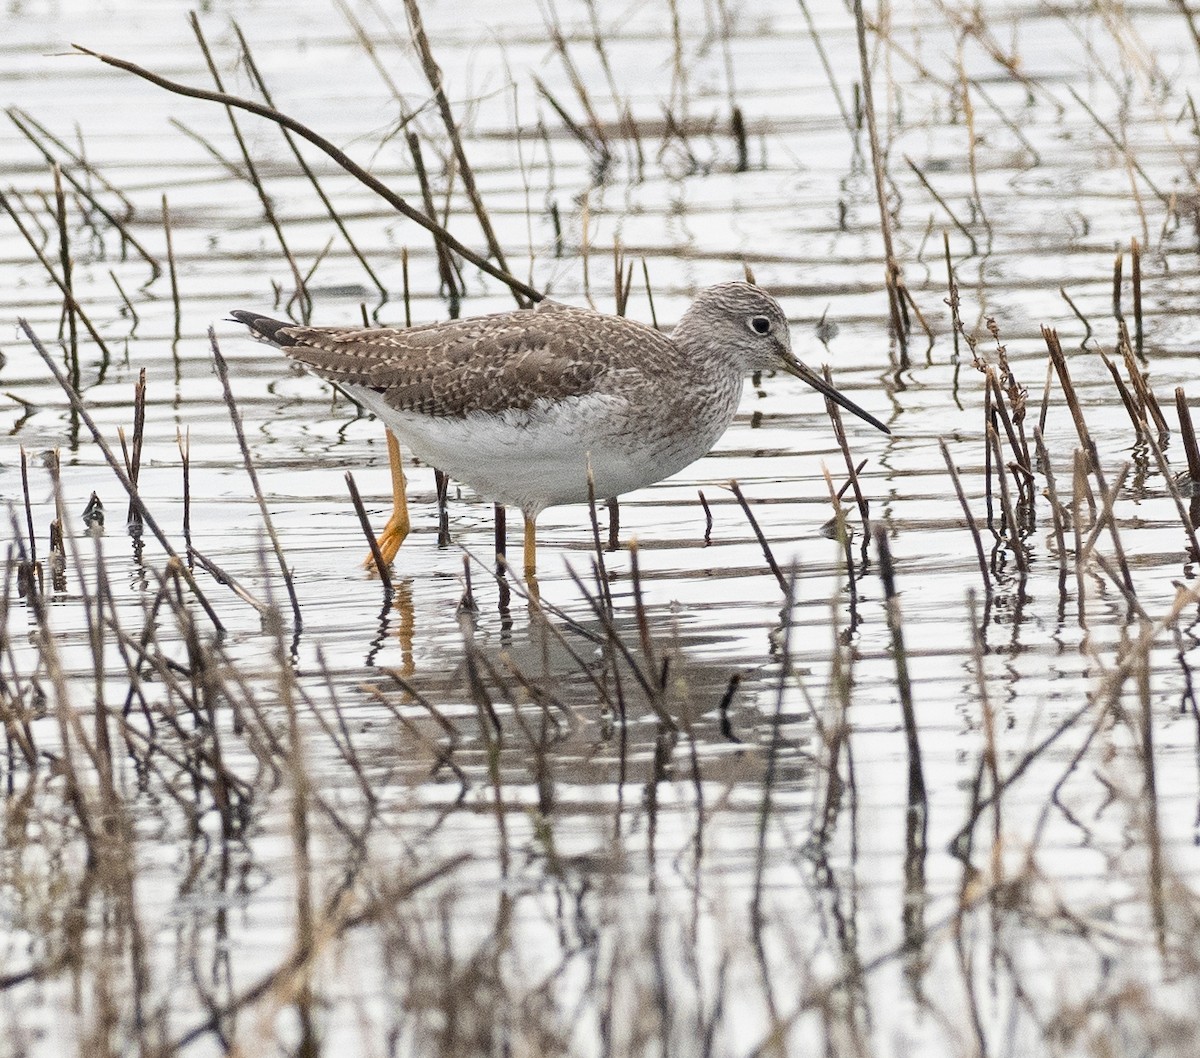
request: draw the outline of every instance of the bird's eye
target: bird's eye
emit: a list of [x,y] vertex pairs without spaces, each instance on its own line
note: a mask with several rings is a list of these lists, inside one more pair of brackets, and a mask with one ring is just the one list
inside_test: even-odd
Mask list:
[[749,327],[756,333],[760,335],[765,335],[769,333],[771,329],[771,321],[766,317],[761,315],[757,315],[749,318],[748,323]]

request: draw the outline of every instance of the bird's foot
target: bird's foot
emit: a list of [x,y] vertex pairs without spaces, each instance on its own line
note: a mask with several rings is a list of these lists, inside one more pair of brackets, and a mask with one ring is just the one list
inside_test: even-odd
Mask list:
[[[406,512],[394,512],[376,542],[384,566],[390,566],[408,534],[410,530],[410,523]],[[373,552],[368,554],[363,564],[366,569],[375,570],[376,566]]]

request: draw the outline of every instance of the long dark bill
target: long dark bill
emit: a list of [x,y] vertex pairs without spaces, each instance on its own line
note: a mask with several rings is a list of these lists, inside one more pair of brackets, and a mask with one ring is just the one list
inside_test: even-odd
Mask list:
[[805,382],[826,397],[883,432],[890,435],[890,430],[886,425],[828,384],[821,376],[797,359],[793,358],[782,365],[784,370]]

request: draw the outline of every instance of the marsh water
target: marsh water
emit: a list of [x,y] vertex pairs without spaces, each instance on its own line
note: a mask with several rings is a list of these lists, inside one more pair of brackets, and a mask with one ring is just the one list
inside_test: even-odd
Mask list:
[[[736,421],[710,455],[669,480],[621,499],[618,549],[606,550],[608,511],[560,506],[541,516],[538,590],[494,576],[493,506],[451,482],[442,537],[432,468],[409,467],[410,534],[386,589],[359,565],[367,547],[344,480],[350,469],[377,529],[389,512],[388,458],[381,426],[226,318],[235,307],[327,324],[424,322],[515,307],[507,287],[463,262],[458,306],[447,296],[433,239],[314,148],[301,148],[333,208],[328,210],[273,123],[238,112],[249,168],[224,106],[176,95],[70,47],[122,57],[174,81],[211,90],[214,82],[184,7],[147,3],[10,3],[0,17],[0,193],[0,484],[8,558],[0,678],[6,740],[0,897],[0,1054],[1194,1055],[1200,1010],[1200,722],[1192,687],[1198,605],[1186,479],[1173,493],[1155,452],[1187,471],[1174,391],[1200,397],[1200,129],[1195,108],[1200,41],[1185,5],[870,4],[863,44],[874,93],[866,100],[855,16],[840,3],[718,0],[493,5],[425,0],[419,12],[476,185],[510,272],[558,300],[615,311],[615,273],[630,277],[626,314],[669,329],[700,287],[751,273],[789,312],[794,350],[890,427],[890,437],[843,417],[870,531],[845,484],[848,464],[820,398],[790,376],[749,380]],[[488,248],[400,3],[205,3],[196,17],[228,93],[258,98],[244,44],[279,109],[326,137],[417,208],[425,208],[408,135],[417,135],[435,215],[470,248]],[[127,530],[128,494],[28,333],[57,363],[117,459],[134,434],[134,385],[146,373],[138,494],[179,560],[147,529]],[[899,335],[890,314],[876,161],[909,329]],[[1139,433],[1105,358],[1144,408],[1134,374],[1158,397],[1165,423]],[[1087,456],[1041,328],[1056,329],[1095,459]],[[995,369],[1032,459],[1020,468],[986,381]],[[17,568],[29,554],[28,509],[43,589],[21,593]],[[52,577],[47,533],[57,515],[67,538],[62,578]],[[942,453],[944,441],[980,535],[983,563]],[[228,364],[233,414],[214,368],[214,342]],[[889,597],[875,533],[887,544],[896,592]],[[101,530],[82,517],[94,492],[106,513]]]

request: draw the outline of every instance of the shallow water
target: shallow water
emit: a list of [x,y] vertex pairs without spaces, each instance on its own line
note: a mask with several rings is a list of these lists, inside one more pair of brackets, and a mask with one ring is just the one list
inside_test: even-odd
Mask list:
[[[386,517],[387,457],[380,427],[224,318],[231,307],[297,312],[293,277],[255,191],[170,118],[241,167],[225,113],[65,51],[72,40],[197,86],[211,83],[184,15],[156,4],[12,6],[4,17],[0,94],[86,158],[133,206],[126,229],[166,266],[161,197],[167,196],[181,313],[176,333],[171,287],[77,196],[67,196],[74,295],[109,347],[79,339],[79,389],[110,445],[131,428],[137,372],[148,378],[141,495],[176,549],[184,551],[180,432],[189,435],[191,544],[283,618],[277,624],[196,567],[225,636],[183,590],[157,599],[166,561],[151,535],[130,541],[122,488],[23,332],[0,338],[0,488],[25,536],[19,449],[25,447],[40,559],[56,504],[44,454],[59,450],[69,557],[65,588],[47,594],[52,644],[10,582],[1,692],[9,725],[29,712],[36,767],[9,746],[0,899],[2,1055],[187,1050],[474,1053],[1190,1054],[1196,1033],[1197,712],[1191,689],[1196,602],[1169,609],[1196,574],[1176,507],[1098,352],[1114,358],[1113,255],[1124,252],[1121,307],[1133,330],[1130,238],[1140,241],[1145,368],[1171,427],[1171,469],[1183,468],[1173,389],[1198,390],[1196,44],[1181,13],[1101,4],[1069,11],[1028,4],[886,8],[886,34],[869,39],[896,255],[931,337],[914,321],[905,351],[889,329],[880,222],[866,134],[843,120],[800,5],[679,5],[683,76],[674,73],[670,4],[598,11],[616,106],[582,4],[559,8],[570,57],[609,136],[612,158],[604,173],[537,90],[535,78],[585,127],[588,121],[536,6],[426,4],[421,10],[485,202],[512,271],[559,299],[613,309],[613,240],[635,265],[628,313],[656,319],[670,327],[698,287],[752,271],[792,315],[795,350],[891,427],[890,438],[845,417],[873,525],[885,528],[893,560],[926,796],[916,798],[878,555],[849,506],[850,554],[824,529],[846,469],[819,399],[790,377],[748,385],[737,421],[709,456],[668,481],[621,499],[621,538],[638,540],[636,590],[628,548],[604,554],[613,608],[594,607],[592,527],[585,507],[550,509],[539,522],[541,614],[491,577],[492,507],[451,485],[450,546],[438,547],[432,470],[410,473],[414,530],[396,562],[393,597],[357,566],[365,545],[342,475],[352,469],[376,525]],[[395,37],[370,3],[352,7],[404,98],[398,105],[344,14],[323,4],[212,4],[199,17],[231,91],[252,95],[229,22],[235,12],[278,107],[324,133],[413,203],[421,197],[397,119],[414,110],[438,208],[445,208],[449,151],[399,12]],[[989,592],[937,441],[945,438],[978,522],[985,525],[984,378],[950,325],[945,231],[967,333],[996,365],[992,317],[1037,423],[1047,372],[1041,325],[1057,328],[1107,483],[1131,460],[1113,509],[1141,620],[1096,559],[1077,573],[1070,525],[1062,577],[1045,471],[1070,510],[1076,431],[1055,378],[1043,428],[1052,466],[1035,465],[1027,574],[985,527]],[[414,322],[446,318],[431,239],[313,152],[322,184],[389,296],[383,300],[271,126],[238,118],[320,323],[404,322],[404,247]],[[60,353],[61,295],[8,216],[0,216],[0,310]],[[57,268],[52,176],[30,142],[8,122],[0,127],[3,189]],[[127,877],[95,863],[81,804],[104,795],[87,755],[98,688],[117,742],[110,842],[130,864]],[[211,362],[208,326],[227,360],[250,455],[300,603],[297,628]],[[833,3],[811,12],[849,112],[859,67],[853,19]],[[98,674],[88,628],[99,555],[114,599]],[[467,265],[464,313],[507,309],[513,297]],[[737,480],[784,574],[797,570],[791,606],[727,482]],[[137,681],[115,628],[143,638],[161,667]],[[472,247],[484,245],[456,178],[449,227]],[[104,500],[107,529],[94,546],[80,515],[93,490]],[[748,170],[738,173],[730,103],[745,115]],[[1089,535],[1094,518],[1083,495],[1071,513]],[[1098,532],[1100,557],[1120,568],[1112,537]],[[463,612],[465,554],[478,613]],[[625,104],[640,128],[638,143],[620,129]],[[81,803],[62,776],[88,776]],[[837,325],[823,347],[816,320]]]

